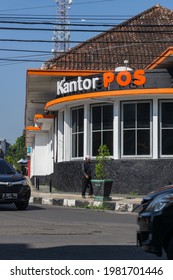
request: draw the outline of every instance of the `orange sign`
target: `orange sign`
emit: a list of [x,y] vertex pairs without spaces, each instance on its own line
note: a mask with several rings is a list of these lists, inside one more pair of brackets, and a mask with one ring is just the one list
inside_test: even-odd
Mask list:
[[128,86],[133,80],[133,84],[137,86],[141,86],[141,85],[145,84],[146,80],[146,77],[144,76],[145,72],[144,70],[137,70],[133,73],[131,73],[127,71],[122,71],[116,74],[117,73],[110,72],[104,73],[103,76],[104,87],[107,88],[108,88],[109,84],[115,81],[121,86]]

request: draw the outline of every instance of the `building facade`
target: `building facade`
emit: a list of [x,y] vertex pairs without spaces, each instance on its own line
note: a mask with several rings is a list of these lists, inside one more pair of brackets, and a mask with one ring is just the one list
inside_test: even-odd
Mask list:
[[[102,69],[98,70],[79,69],[75,70],[54,69],[55,61],[49,62],[47,69],[28,69],[27,74],[27,88],[25,118],[26,130],[26,144],[29,148],[31,161],[30,172],[31,179],[38,177],[43,184],[49,183],[59,191],[80,191],[82,175],[81,164],[86,154],[90,155],[92,159],[93,171],[98,148],[102,144],[106,144],[109,148],[111,155],[111,159],[108,163],[107,168],[110,176],[114,181],[113,192],[124,193],[134,192],[143,194],[153,189],[173,182],[172,170],[173,166],[173,58],[173,48],[170,43],[168,48],[164,49],[165,45],[163,43],[161,53],[152,60],[148,58],[148,63],[145,68],[132,68],[133,62],[130,67],[117,67],[113,70]],[[156,10],[160,14],[160,10],[165,13],[165,9],[157,6],[143,14],[147,15]],[[127,23],[132,25],[132,19]],[[144,16],[140,15],[138,20]],[[135,24],[138,17],[135,17]],[[170,11],[166,11],[169,16]],[[70,54],[66,54],[66,59]]]

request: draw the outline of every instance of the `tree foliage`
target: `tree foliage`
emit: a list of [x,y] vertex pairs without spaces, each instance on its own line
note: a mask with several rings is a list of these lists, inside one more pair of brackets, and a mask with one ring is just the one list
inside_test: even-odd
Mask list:
[[20,170],[21,167],[20,164],[17,163],[21,158],[26,159],[27,157],[27,149],[25,143],[25,131],[23,131],[23,135],[17,138],[17,139],[15,144],[9,146],[7,150],[5,159],[15,167],[15,168]]

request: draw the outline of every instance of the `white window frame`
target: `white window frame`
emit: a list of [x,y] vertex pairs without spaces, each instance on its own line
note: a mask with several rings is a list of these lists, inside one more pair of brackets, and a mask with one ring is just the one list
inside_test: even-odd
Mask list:
[[112,141],[113,141],[112,145],[113,147],[113,151],[111,155],[112,157],[114,154],[114,143],[113,145],[114,141],[114,103],[102,103],[98,104],[92,104],[91,107],[90,111],[91,115],[91,122],[90,127],[91,127],[90,131],[91,137],[90,149],[92,157],[96,157],[94,156],[93,155],[93,151],[92,147],[93,139],[93,113],[92,108],[97,107],[101,107],[103,108],[104,106],[108,106],[112,105],[113,109],[113,118],[112,129],[103,129],[103,109],[100,110],[102,110],[101,115],[102,113],[101,119],[102,117],[101,124],[101,128],[100,130],[96,130],[95,132],[100,131],[101,133],[101,145],[103,142],[103,132],[106,131],[112,131],[113,137]]
[[[165,103],[172,103],[173,105],[173,100],[167,99],[167,100],[165,99],[161,99],[163,100],[159,100],[159,157],[162,158],[173,158],[173,154],[168,155],[162,154],[162,128],[163,130],[162,125],[162,120],[161,115],[162,117],[162,104]],[[168,129],[173,129],[173,127],[171,128],[165,128]]]
[[[121,121],[120,119],[121,125],[121,158],[152,158],[152,153],[153,143],[152,138],[153,140],[153,117],[152,119],[153,113],[153,104],[152,100],[130,100],[128,101],[121,101],[121,105],[120,103],[121,109]],[[137,155],[137,139],[135,139],[135,155],[124,155],[123,146],[124,148],[123,141],[124,141],[123,136],[123,130],[124,132],[123,125],[123,105],[126,104],[138,104],[141,103],[149,103],[150,105],[150,128],[145,129],[148,130],[150,130],[150,154],[146,155]],[[134,127],[133,130],[137,131],[138,129],[135,124],[135,129]],[[135,133],[135,137],[137,137],[137,133]],[[135,116],[135,123],[137,118]]]
[[[84,106],[78,106],[80,107],[75,107],[71,108],[71,159],[79,159],[84,157],[84,149],[85,133],[84,123],[85,117],[85,111]],[[79,109],[83,109],[84,114],[83,123],[83,132],[78,132],[74,133],[72,131],[72,112],[76,110],[81,110]],[[72,154],[72,146],[73,148],[72,139],[72,135],[75,134],[78,136],[80,134],[82,134],[83,133],[83,155],[81,156],[74,157]],[[78,139],[78,137],[76,138]],[[78,142],[78,140],[76,141]],[[77,144],[78,147],[78,143]]]

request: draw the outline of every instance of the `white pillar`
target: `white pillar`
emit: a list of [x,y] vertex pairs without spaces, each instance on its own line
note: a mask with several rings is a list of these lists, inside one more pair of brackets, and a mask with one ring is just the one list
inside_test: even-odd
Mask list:
[[158,157],[158,140],[159,142],[158,137],[158,110],[159,112],[158,107],[158,99],[159,98],[155,97],[153,99],[153,129],[152,133],[153,139],[152,143],[153,147],[151,147],[153,151],[153,159],[157,159]]
[[57,156],[58,162],[60,162],[64,161],[64,111],[60,111],[59,113],[58,111],[58,133],[57,131],[58,136],[57,147],[58,145],[57,152]]
[[48,149],[48,154],[47,169],[47,174],[49,174],[53,173],[54,161],[54,143],[53,139],[54,141],[53,135],[54,137],[54,127],[55,126],[51,125],[48,133],[48,145],[47,143]]
[[119,151],[119,122],[120,115],[119,114],[119,101],[116,100],[114,103],[113,110],[113,157],[114,159],[118,159],[119,157],[120,152]]
[[85,155],[90,154],[90,153],[91,137],[89,129],[89,112],[90,114],[89,109],[90,108],[89,104],[85,104],[84,107],[84,158],[85,156]]
[[70,109],[66,107],[64,113],[64,160],[66,161],[70,161],[71,157],[71,137],[70,130],[71,132],[70,127]]
[[54,121],[53,139],[53,152],[54,162],[56,163],[58,159],[57,155],[58,149],[58,141],[57,143],[58,135],[58,115],[57,113]]

